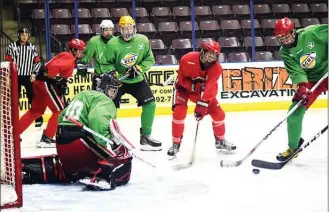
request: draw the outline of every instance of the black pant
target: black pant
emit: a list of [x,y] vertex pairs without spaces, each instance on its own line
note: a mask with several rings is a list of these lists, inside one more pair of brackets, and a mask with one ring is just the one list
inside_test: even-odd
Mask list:
[[[33,96],[33,90],[32,83],[30,81],[30,76],[18,76],[18,94],[20,99],[22,97],[20,97],[22,86],[24,86],[25,87],[26,93],[28,100],[29,106],[31,105]],[[36,124],[36,125],[41,126],[43,122],[43,117],[41,116],[35,120]]]
[[126,93],[131,95],[137,100],[138,106],[142,106],[148,103],[156,101],[155,100],[155,99],[151,89],[148,83],[144,80],[143,81],[135,83],[130,84],[128,83],[122,83],[122,84],[119,88],[117,95],[113,101],[116,107],[119,108],[120,108],[120,104],[121,98]]

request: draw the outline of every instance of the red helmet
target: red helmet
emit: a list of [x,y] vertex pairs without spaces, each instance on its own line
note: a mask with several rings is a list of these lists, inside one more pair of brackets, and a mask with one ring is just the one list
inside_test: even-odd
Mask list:
[[69,49],[71,49],[84,50],[86,46],[85,42],[79,39],[73,38],[68,44]]
[[294,30],[294,22],[290,19],[286,17],[285,18],[279,19],[277,20],[275,24],[274,35],[276,36],[281,34],[282,35],[286,35],[292,31]]
[[219,43],[211,39],[207,39],[203,41],[201,47],[204,50],[214,52],[217,54],[219,54],[221,49]]

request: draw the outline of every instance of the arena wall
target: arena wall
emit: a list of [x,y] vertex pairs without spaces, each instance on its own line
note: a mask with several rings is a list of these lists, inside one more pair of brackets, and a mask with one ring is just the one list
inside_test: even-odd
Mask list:
[[[294,91],[295,85],[293,85],[285,69],[282,61],[274,61],[272,62],[259,62],[237,63],[222,63],[223,73],[219,80],[219,91],[216,97],[224,110],[228,112],[233,111],[270,110],[285,110],[289,107]],[[172,86],[173,82],[164,87],[153,85],[151,88],[154,94],[157,105],[156,115],[171,115]],[[178,65],[163,65],[159,66],[153,66],[149,71],[145,73],[145,77],[150,84],[159,84],[163,82],[173,74],[177,75]],[[83,90],[91,89],[91,73],[86,78],[76,75],[69,79],[69,85],[65,97],[68,102],[79,92]],[[118,117],[132,117],[139,116],[141,112],[141,108],[137,108],[137,104],[133,97],[125,94],[122,98],[121,107],[118,111]],[[314,108],[321,108],[328,107],[328,101],[327,94],[324,92],[312,106]],[[25,90],[22,90],[20,104],[21,115],[26,111],[28,106]],[[195,107],[191,103],[188,112],[192,113]],[[44,117],[46,121],[50,114],[50,110],[47,110]],[[93,72],[92,67],[87,71]]]

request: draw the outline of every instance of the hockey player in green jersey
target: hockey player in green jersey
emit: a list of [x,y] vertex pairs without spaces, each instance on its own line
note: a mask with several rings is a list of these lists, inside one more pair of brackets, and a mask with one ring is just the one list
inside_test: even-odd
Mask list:
[[[112,100],[116,96],[119,85],[114,72],[98,77],[97,91],[91,90],[86,90],[81,92],[74,97],[68,106],[64,109],[59,117],[56,138],[56,143],[57,155],[48,155],[22,159],[23,183],[27,184],[42,183],[65,183],[78,181],[87,185],[87,188],[99,190],[111,190],[118,186],[127,184],[130,179],[132,158],[126,147],[122,145],[120,141],[124,140],[128,142],[125,137],[120,132],[118,124],[115,120],[116,114],[116,108]],[[89,128],[111,140],[113,144],[109,144],[72,123],[66,118],[73,118]]]
[[113,38],[114,29],[114,25],[112,21],[110,20],[103,20],[100,24],[100,28],[101,34],[99,35],[93,36],[88,42],[86,48],[84,52],[84,56],[79,62],[77,66],[77,73],[80,75],[85,76],[87,73],[87,64],[91,61],[92,57],[94,61],[94,72],[95,74],[93,78],[93,89],[95,89],[95,84],[96,86],[95,79],[97,74],[101,74],[100,64],[106,45],[111,38]]
[[303,117],[306,111],[323,91],[324,92],[328,90],[328,77],[311,93],[307,92],[328,72],[328,24],[318,25],[313,25],[300,29],[296,31],[294,27],[294,22],[288,18],[284,18],[276,21],[274,33],[279,42],[281,43],[280,54],[286,69],[293,83],[297,85],[297,89],[293,98],[293,102],[289,109],[291,109],[301,100],[303,100],[303,105],[296,109],[287,119],[288,143],[289,148],[284,152],[277,155],[277,160],[282,161],[286,160],[301,146],[303,141],[301,138]]
[[150,137],[153,123],[156,105],[154,96],[148,84],[144,78],[143,73],[149,70],[154,63],[155,62],[148,38],[145,36],[140,34],[136,34],[136,26],[134,21],[131,16],[122,16],[119,21],[119,26],[121,35],[110,40],[107,45],[103,55],[102,65],[101,70],[105,73],[111,70],[117,71],[119,78],[130,75],[122,81],[122,85],[119,89],[117,97],[113,101],[118,109],[120,105],[121,96],[127,93],[133,96],[138,102],[138,106],[142,106],[140,137],[141,150],[148,151],[158,151],[162,149],[160,142]]

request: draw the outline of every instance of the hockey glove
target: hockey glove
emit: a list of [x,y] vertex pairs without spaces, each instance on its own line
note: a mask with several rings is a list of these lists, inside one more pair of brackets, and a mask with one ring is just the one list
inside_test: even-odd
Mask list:
[[205,87],[205,84],[203,83],[204,79],[201,78],[197,78],[192,80],[192,85],[191,89],[193,92],[200,93],[203,91],[204,91]]
[[297,101],[298,103],[298,101],[303,100],[303,104],[307,104],[308,100],[310,95],[307,88],[307,82],[302,82],[298,84],[297,90],[293,98],[293,101]]
[[82,62],[78,62],[77,65],[77,75],[79,75],[83,77],[86,77],[87,73],[87,66],[88,68],[87,64],[86,64]]
[[207,113],[208,107],[208,103],[202,100],[198,100],[196,104],[195,111],[194,110],[194,115],[198,121],[203,119],[203,118]]
[[127,72],[125,73],[130,75],[127,77],[130,79],[134,79],[138,77],[142,72],[142,68],[138,65],[134,65],[130,67],[129,67]]

